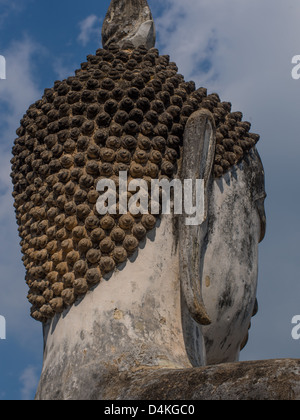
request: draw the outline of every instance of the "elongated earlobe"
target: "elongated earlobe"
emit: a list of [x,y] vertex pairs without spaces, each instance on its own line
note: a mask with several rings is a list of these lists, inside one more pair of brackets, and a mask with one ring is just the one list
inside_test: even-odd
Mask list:
[[[207,230],[208,185],[211,178],[215,152],[216,138],[216,133],[214,120],[212,114],[206,110],[199,110],[191,115],[187,123],[184,134],[184,140],[182,168],[182,180],[193,180],[195,184],[197,179],[202,180],[204,204],[204,209],[203,223],[196,225],[189,225],[186,220],[187,215],[184,211],[180,221],[180,231],[179,235],[180,245],[180,275],[182,292],[192,318],[198,323],[203,325],[207,325],[211,322],[204,305],[201,290],[201,254]],[[193,201],[196,202],[196,192],[194,189],[193,196]]]

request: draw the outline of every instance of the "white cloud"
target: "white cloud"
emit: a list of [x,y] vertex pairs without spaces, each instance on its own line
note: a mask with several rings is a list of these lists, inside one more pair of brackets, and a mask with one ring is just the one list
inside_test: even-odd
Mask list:
[[91,15],[89,16],[79,23],[80,31],[78,38],[78,41],[84,46],[85,46],[90,42],[92,38],[99,38],[101,34],[101,20],[95,15]]
[[[241,110],[244,114],[244,118],[253,123],[252,131],[258,132],[263,136],[259,146],[267,163],[274,171],[278,169],[277,159],[294,159],[296,165],[297,159],[295,152],[292,157],[290,150],[300,151],[298,136],[298,112],[300,104],[300,98],[297,94],[300,84],[291,77],[292,66],[291,61],[294,55],[300,54],[299,40],[300,30],[298,19],[300,12],[300,4],[290,0],[283,2],[279,0],[254,0],[250,1],[230,0],[185,0],[166,0],[164,12],[156,21],[161,52],[169,54],[179,67],[179,71],[188,79],[194,80],[198,87],[205,86],[210,93],[218,92],[222,100],[232,102],[234,110]],[[283,138],[285,147],[281,147]]]
[[39,377],[37,373],[37,368],[33,366],[28,366],[22,373],[19,379],[22,385],[21,390],[21,399],[24,400],[31,400],[34,398],[34,394],[37,388]]

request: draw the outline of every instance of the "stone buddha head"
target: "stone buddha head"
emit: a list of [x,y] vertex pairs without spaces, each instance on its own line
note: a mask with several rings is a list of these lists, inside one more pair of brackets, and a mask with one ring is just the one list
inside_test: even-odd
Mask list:
[[[57,394],[66,398],[72,391],[75,381],[82,390],[97,371],[104,382],[108,375],[148,368],[181,368],[236,361],[246,341],[251,318],[257,308],[256,298],[258,245],[265,235],[264,190],[264,171],[256,147],[259,136],[250,132],[250,124],[244,121],[241,112],[231,112],[231,104],[185,80],[168,56],[161,56],[155,47],[155,26],[146,0],[112,1],[103,24],[103,48],[90,55],[72,77],[55,83],[53,88],[45,90],[43,97],[28,109],[17,132],[12,161],[15,204],[33,319],[43,323],[45,344],[44,365],[39,391],[40,397]],[[173,181],[202,180],[201,189],[203,216],[198,224],[187,223],[189,215],[183,205],[183,214],[161,214],[162,202],[158,202],[159,214],[151,214],[152,198],[149,193],[153,180]],[[138,213],[132,211],[120,212],[120,201],[129,203],[138,191],[120,191],[120,173],[126,174],[128,184],[135,180],[149,189],[148,212]],[[97,185],[107,179],[116,185],[116,209],[100,215],[97,207],[101,193]],[[191,201],[195,204],[197,198],[193,192]],[[170,203],[175,203],[176,188]]]

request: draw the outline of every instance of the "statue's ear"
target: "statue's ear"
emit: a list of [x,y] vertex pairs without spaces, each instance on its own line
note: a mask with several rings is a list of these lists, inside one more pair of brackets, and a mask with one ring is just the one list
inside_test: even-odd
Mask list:
[[[202,180],[199,184],[202,188],[193,188],[193,203],[201,203],[203,208],[201,210],[202,218],[199,223],[189,223],[189,215],[184,207],[183,215],[180,218],[179,230],[180,258],[180,272],[182,292],[191,315],[194,320],[200,324],[207,325],[211,322],[204,306],[201,289],[202,271],[201,257],[208,225],[207,221],[208,207],[208,188],[212,175],[215,152],[216,140],[216,130],[213,116],[208,110],[199,110],[192,114],[187,122],[184,134],[184,141],[181,177],[184,183],[188,180],[192,180],[195,187],[197,180]],[[195,196],[200,193],[202,196],[200,200]]]

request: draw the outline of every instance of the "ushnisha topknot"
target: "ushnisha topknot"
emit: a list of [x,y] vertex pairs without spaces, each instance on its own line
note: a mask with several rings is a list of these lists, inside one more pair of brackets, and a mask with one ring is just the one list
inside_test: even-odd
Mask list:
[[191,114],[198,109],[206,108],[213,114],[217,130],[217,142],[214,167],[215,177],[221,177],[234,165],[238,164],[256,144],[260,136],[250,133],[250,123],[242,121],[242,113],[232,112],[230,103],[221,101],[217,94],[208,95],[205,88],[196,89],[194,82],[185,82],[175,63],[171,62],[168,55],[160,56],[157,49],[140,46],[136,48],[129,42],[125,42],[122,47],[114,43],[88,57],[74,76],[62,81],[55,82],[53,88],[46,89],[42,98],[30,107],[22,119],[13,150],[12,169],[13,193],[29,293],[28,298],[32,305],[31,314],[36,320],[45,322],[71,305],[101,281],[104,275],[110,273],[136,251],[148,232],[155,227],[158,215],[112,215],[100,216],[95,208],[99,194],[95,189],[100,178],[117,179],[120,171],[127,171],[129,181],[134,178],[142,178],[149,184],[151,180],[164,177],[171,179],[179,173],[185,125]]
[[110,5],[104,20],[102,28],[102,44],[104,48],[109,46],[110,44],[115,43],[122,47],[128,41],[133,42],[134,48],[144,44],[148,49],[155,47],[156,35],[155,26],[152,14],[148,4],[147,0],[111,0]]

